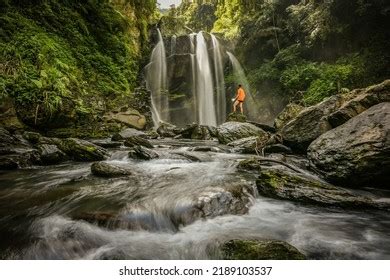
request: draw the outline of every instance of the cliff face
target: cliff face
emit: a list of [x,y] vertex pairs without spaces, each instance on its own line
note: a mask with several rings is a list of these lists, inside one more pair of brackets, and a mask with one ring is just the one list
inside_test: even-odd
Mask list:
[[137,82],[141,58],[147,42],[147,27],[155,12],[156,0],[140,1],[126,0],[100,1],[96,0],[80,1],[63,0],[65,1],[45,0],[24,1],[0,0],[0,23],[2,27],[0,34],[0,83],[2,107],[7,108],[12,104],[16,113],[21,121],[30,126],[39,128],[64,127],[95,116],[132,99]]

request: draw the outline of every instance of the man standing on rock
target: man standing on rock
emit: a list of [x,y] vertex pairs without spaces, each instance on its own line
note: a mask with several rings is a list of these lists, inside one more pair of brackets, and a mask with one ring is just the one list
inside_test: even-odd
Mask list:
[[235,100],[234,98],[233,111],[235,114],[237,105],[240,105],[240,110],[242,115],[243,113],[243,103],[245,99],[246,95],[244,89],[243,90],[241,83],[239,86],[238,84],[238,88],[237,92]]

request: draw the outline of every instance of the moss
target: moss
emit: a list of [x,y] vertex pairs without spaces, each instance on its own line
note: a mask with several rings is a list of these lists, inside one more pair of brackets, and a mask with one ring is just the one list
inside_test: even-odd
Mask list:
[[256,171],[260,171],[261,169],[260,165],[258,160],[254,158],[250,159],[248,159],[240,161],[237,167],[237,168],[241,170]]
[[306,259],[304,255],[297,250],[296,248],[285,242],[279,241],[267,240],[263,241],[257,240],[231,240],[223,245],[222,248],[223,259],[228,260],[302,260]]

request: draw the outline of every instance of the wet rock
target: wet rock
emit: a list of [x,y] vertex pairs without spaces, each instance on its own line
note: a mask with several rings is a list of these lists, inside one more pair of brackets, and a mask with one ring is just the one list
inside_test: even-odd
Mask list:
[[129,150],[128,156],[131,158],[136,159],[149,160],[159,158],[159,154],[152,150],[144,147],[142,146],[135,146],[130,152]]
[[238,169],[241,170],[251,171],[255,171],[259,172],[261,170],[261,166],[259,161],[257,159],[253,158],[252,159],[248,159],[240,161],[237,166]]
[[152,139],[157,139],[161,136],[156,132],[158,131],[152,130],[150,130],[146,132],[147,138]]
[[222,245],[221,249],[222,253],[222,259],[227,260],[303,260],[307,258],[294,247],[286,242],[273,240],[230,240]]
[[259,136],[254,136],[241,139],[228,143],[228,146],[234,147],[234,152],[237,152],[249,154],[262,153],[262,150],[266,144],[269,138],[269,134],[265,133]]
[[281,144],[275,144],[271,145],[267,145],[264,149],[264,153],[268,153],[266,154],[273,153],[279,153],[288,154],[292,154],[292,150],[288,147],[285,146]]
[[117,148],[121,146],[122,146],[122,142],[118,141],[104,140],[98,139],[96,140],[90,140],[90,142],[98,146],[105,148]]
[[108,151],[105,149],[85,140],[74,138],[69,138],[61,141],[59,148],[68,155],[68,156],[77,161],[98,161],[106,159],[108,156]]
[[249,123],[256,126],[257,127],[258,127],[267,132],[272,133],[276,133],[276,129],[273,127],[266,124],[264,124],[256,122],[250,121],[246,121]]
[[289,103],[283,110],[276,118],[274,123],[274,127],[279,130],[280,129],[285,126],[288,122],[297,117],[298,115],[305,107],[302,106],[294,103]]
[[130,170],[122,167],[118,166],[105,162],[97,162],[92,164],[91,169],[92,174],[93,174],[100,177],[118,177],[122,176],[131,175],[132,173]]
[[56,164],[64,161],[68,159],[67,155],[62,151],[55,145],[46,144],[42,144],[38,146],[38,150],[40,154],[40,160],[43,165],[47,165]]
[[123,124],[129,127],[137,129],[141,129],[141,130],[145,128],[147,121],[145,116],[141,114],[136,110],[131,108],[124,107],[118,112],[110,112],[105,114],[103,118],[104,118],[104,120],[108,122],[113,121]]
[[389,206],[375,202],[370,198],[354,194],[350,191],[334,186],[310,176],[289,171],[279,168],[270,168],[261,170],[259,177],[256,181],[259,194],[269,197],[286,200],[290,200],[308,204],[358,209],[365,208],[377,208],[381,209],[386,208],[390,209]]
[[233,112],[229,114],[226,121],[229,122],[246,122],[247,120],[246,116],[243,114],[237,112]]
[[308,152],[308,157],[312,165],[318,170],[330,181],[335,183],[353,187],[372,186],[389,188],[390,174],[390,103],[386,102],[374,106],[338,127],[327,132],[314,141],[310,146]]
[[328,120],[332,127],[336,127],[342,125],[350,119],[358,115],[373,106],[380,103],[385,102],[390,102],[390,80],[387,80],[382,83],[367,88],[356,97],[342,105],[340,108],[328,116]]
[[220,147],[206,146],[199,146],[192,148],[192,151],[199,152],[217,152],[215,153],[222,152],[228,152],[227,150],[219,148]]
[[15,137],[7,130],[2,127],[0,127],[0,147],[2,148],[6,148],[10,146],[12,146],[19,143],[20,141]]
[[127,128],[118,133],[116,133],[113,135],[111,140],[114,141],[119,141],[124,140],[128,138],[133,136],[137,136],[146,138],[148,136],[143,132],[133,128]]
[[217,128],[217,135],[219,142],[223,144],[227,144],[236,140],[253,136],[258,136],[262,138],[268,137],[267,132],[253,125],[248,123],[232,122],[228,122],[223,124]]
[[4,157],[0,157],[0,170],[13,170],[18,168],[18,163],[12,159],[10,158]]
[[132,136],[128,138],[127,138],[124,143],[125,146],[129,147],[142,146],[148,148],[153,148],[153,146],[148,140],[138,136]]
[[309,107],[301,111],[298,116],[286,124],[280,131],[283,139],[283,143],[297,151],[301,152],[305,152],[309,145],[313,141],[321,135],[351,118],[361,113],[370,107],[381,102],[390,101],[390,79],[381,84],[372,86],[365,89],[360,89],[354,90],[345,94],[341,94],[335,95],[326,99],[317,105]]
[[25,131],[23,134],[23,138],[27,140],[28,141],[33,144],[37,144],[41,141],[42,135],[36,132]]
[[182,131],[174,125],[167,123],[161,123],[159,127],[157,129],[157,133],[162,137],[174,137]]
[[239,215],[246,214],[249,210],[249,208],[252,204],[252,200],[254,193],[252,187],[246,184],[234,184],[221,188],[210,188],[205,190],[198,195],[196,203],[196,208],[200,210],[201,215],[200,216],[204,218],[210,218],[222,215],[231,214]]
[[217,132],[217,130],[215,127],[202,125],[194,124],[190,124],[192,125],[187,125],[187,127],[182,130],[180,134],[183,138],[187,139],[202,140],[209,140],[216,136]]
[[197,153],[193,153],[185,151],[177,151],[179,152],[174,152],[173,154],[181,156],[186,159],[187,159],[192,162],[201,162],[203,161],[199,154]]
[[324,133],[332,128],[326,117],[340,107],[344,100],[341,95],[337,95],[331,97],[316,105],[311,107],[309,107],[299,113],[297,117],[286,124],[280,131],[283,139],[283,143],[297,151],[301,152],[305,152],[310,143]]

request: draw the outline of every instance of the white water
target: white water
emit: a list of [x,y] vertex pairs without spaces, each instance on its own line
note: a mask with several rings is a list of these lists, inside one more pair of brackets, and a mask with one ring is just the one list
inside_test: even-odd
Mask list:
[[251,92],[250,85],[245,74],[245,72],[243,68],[238,60],[232,53],[228,52],[227,53],[232,64],[234,77],[237,84],[241,84],[246,94],[246,100],[245,104],[247,112],[243,113],[250,119],[255,120],[256,116],[257,116],[262,113],[260,112],[256,112],[256,102]]
[[226,119],[226,96],[224,76],[223,69],[223,60],[221,51],[221,47],[219,42],[215,35],[211,34],[213,49],[214,67],[215,73],[216,89],[217,99],[216,97],[217,105],[217,123],[222,124]]
[[208,50],[206,42],[202,32],[199,32],[196,37],[196,43],[197,75],[196,74],[197,82],[197,87],[196,92],[198,108],[199,124],[205,125],[217,126],[216,113],[216,108],[214,98],[214,92],[213,77],[210,65]]
[[195,41],[196,33],[193,33],[189,35],[190,44],[191,48],[191,80],[192,84],[191,88],[193,101],[192,111],[193,109],[193,120],[194,122],[198,122],[197,104],[196,91],[196,68],[197,70],[196,63],[196,58]]
[[146,69],[146,83],[147,87],[151,92],[151,97],[152,115],[154,126],[157,127],[161,121],[169,121],[169,102],[167,94],[167,68],[166,55],[164,43],[160,30],[158,30],[158,34],[159,40],[152,52],[151,58],[149,63]]

